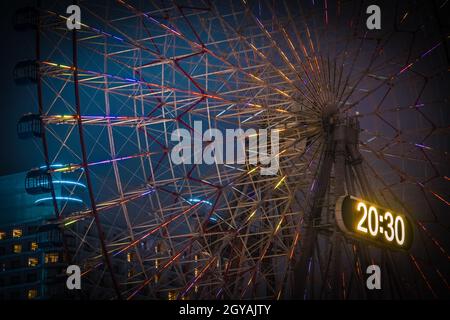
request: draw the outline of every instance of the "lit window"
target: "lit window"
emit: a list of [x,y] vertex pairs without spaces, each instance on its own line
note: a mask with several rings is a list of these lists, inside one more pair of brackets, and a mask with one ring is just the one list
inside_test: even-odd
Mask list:
[[6,239],[6,233],[4,232],[0,232],[0,240],[2,240]]
[[46,264],[51,263],[57,263],[59,259],[59,257],[58,253],[48,253],[46,254],[45,255],[45,262]]
[[35,242],[31,242],[30,246],[30,250],[32,251],[36,251],[38,248],[38,244]]
[[20,229],[13,229],[12,234],[14,238],[20,238],[22,235],[22,230]]
[[127,262],[131,262],[132,256],[132,255],[129,251],[127,254]]
[[168,300],[175,300],[176,298],[176,293],[172,291],[169,291],[168,294]]
[[28,292],[28,296],[27,294],[28,299],[33,299],[37,297],[37,290],[35,289],[29,289]]
[[28,266],[31,267],[36,267],[39,263],[39,262],[38,258],[34,257],[30,257],[29,259],[28,257]]
[[13,247],[13,252],[16,253],[21,253],[22,251],[22,245],[20,244],[14,244]]

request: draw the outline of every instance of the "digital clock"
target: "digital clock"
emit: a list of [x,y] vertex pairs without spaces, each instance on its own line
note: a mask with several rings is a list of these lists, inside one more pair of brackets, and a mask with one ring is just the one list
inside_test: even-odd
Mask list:
[[411,222],[405,215],[397,213],[392,210],[386,209],[374,204],[350,195],[346,195],[339,198],[336,204],[335,213],[337,225],[344,233],[353,237],[362,238],[370,241],[379,245],[386,246],[390,248],[408,250],[411,246],[413,238],[413,230]]

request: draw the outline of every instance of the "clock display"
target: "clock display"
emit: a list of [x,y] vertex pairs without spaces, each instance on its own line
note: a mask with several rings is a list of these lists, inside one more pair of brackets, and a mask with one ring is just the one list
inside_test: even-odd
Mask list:
[[404,215],[357,198],[353,196],[347,195],[339,198],[336,204],[336,220],[340,229],[347,234],[354,237],[363,238],[380,245],[396,249],[408,250],[411,246],[413,238],[413,229],[410,220]]

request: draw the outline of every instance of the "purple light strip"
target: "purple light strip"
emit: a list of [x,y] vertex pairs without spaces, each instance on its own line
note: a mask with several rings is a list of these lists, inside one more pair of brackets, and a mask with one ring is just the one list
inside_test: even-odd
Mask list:
[[420,144],[415,144],[416,147],[422,148],[430,150],[433,148]]
[[430,49],[421,55],[421,59],[422,58],[431,52],[439,46],[440,46],[442,42],[440,42],[438,43]]

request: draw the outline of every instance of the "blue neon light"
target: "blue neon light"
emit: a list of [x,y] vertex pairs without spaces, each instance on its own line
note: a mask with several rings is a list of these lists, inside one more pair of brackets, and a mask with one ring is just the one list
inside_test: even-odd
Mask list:
[[191,198],[186,201],[189,203],[196,203],[201,202],[206,204],[210,206],[212,206],[212,203],[210,201],[198,199],[199,198]]
[[51,182],[59,184],[66,184],[79,186],[85,188],[87,188],[85,187],[87,186],[82,183],[74,181],[64,180],[54,180]]
[[[203,203],[208,205],[212,207],[212,203],[210,201],[198,199],[199,198],[191,198],[187,200],[186,200],[189,204],[202,202]],[[214,223],[218,221],[218,217],[219,219],[223,219],[216,213],[215,213],[209,217],[209,220]]]
[[[63,168],[67,166],[70,166],[70,163],[69,165],[65,164],[52,164],[48,167],[53,168]],[[47,169],[47,166],[45,165],[42,166],[38,168],[42,170],[44,169]],[[84,168],[82,167],[78,168],[75,168],[83,171],[84,171]]]
[[[74,181],[64,180],[53,180],[52,183],[59,184],[64,184],[80,186],[80,187],[87,188],[85,187],[87,186],[82,183]],[[43,182],[38,185],[42,185],[46,186],[48,184],[44,182]]]
[[[56,200],[59,200],[72,201],[74,202],[83,203],[83,200],[77,198],[71,197],[58,197],[57,195]],[[41,198],[36,200],[34,203],[34,204],[38,204],[42,202],[51,200],[54,198],[50,197],[44,197],[46,198]]]
[[[61,168],[65,166],[62,164],[52,164],[51,163],[50,168]],[[48,166],[44,165],[39,168],[41,169],[46,169],[47,167]]]

